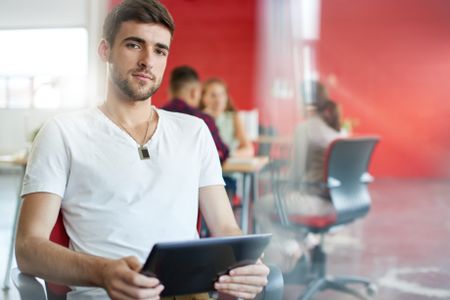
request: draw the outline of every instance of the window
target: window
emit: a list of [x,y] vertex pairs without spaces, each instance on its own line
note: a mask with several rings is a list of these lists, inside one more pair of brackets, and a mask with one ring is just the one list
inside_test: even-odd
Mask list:
[[51,108],[82,107],[86,105],[87,61],[88,38],[86,28],[60,28],[55,29],[5,30],[0,30],[0,39],[2,43],[0,50],[0,102],[0,108]]

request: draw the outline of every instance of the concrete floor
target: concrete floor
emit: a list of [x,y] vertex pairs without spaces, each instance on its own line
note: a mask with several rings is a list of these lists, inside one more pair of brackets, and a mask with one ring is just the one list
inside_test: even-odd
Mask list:
[[[357,275],[369,277],[378,285],[378,292],[375,299],[391,300],[450,299],[450,244],[449,240],[450,228],[450,181],[396,180],[379,180],[371,186],[371,193],[373,202],[372,209],[366,218],[330,236],[326,241],[326,247],[329,255],[328,270],[330,275]],[[301,285],[286,285],[285,299],[296,299],[303,289]],[[352,299],[352,297],[333,292],[325,292],[315,297],[316,300],[333,299]]]
[[[380,287],[375,299],[385,300],[450,299],[450,187],[450,181],[398,180],[377,180],[371,187],[373,202],[372,210],[366,218],[330,236],[326,241],[326,248],[329,255],[329,274],[342,275],[348,274],[366,276],[372,279]],[[3,282],[16,202],[17,187],[19,183],[19,172],[2,170],[0,176],[0,278]],[[297,284],[287,284],[285,291],[285,299],[296,299],[305,287]],[[333,299],[337,300],[354,298],[334,292],[323,292],[315,297],[316,300]],[[17,291],[13,288],[8,292],[0,293],[0,299],[19,299]]]

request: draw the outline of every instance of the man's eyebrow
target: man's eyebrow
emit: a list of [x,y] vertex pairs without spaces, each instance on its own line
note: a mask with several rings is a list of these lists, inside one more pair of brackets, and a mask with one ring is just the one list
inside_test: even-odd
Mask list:
[[124,42],[131,41],[137,42],[143,44],[145,44],[146,43],[144,39],[138,37],[130,36],[132,37],[128,37],[123,40],[122,43]]
[[169,46],[165,44],[161,43],[156,43],[156,47],[164,49],[168,51],[169,51]]

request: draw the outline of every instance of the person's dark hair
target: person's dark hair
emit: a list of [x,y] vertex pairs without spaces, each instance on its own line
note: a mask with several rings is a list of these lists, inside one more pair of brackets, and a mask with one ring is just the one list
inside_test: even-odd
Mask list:
[[329,126],[337,131],[340,131],[341,127],[340,113],[338,105],[334,101],[327,99],[323,99],[315,105],[318,113],[320,116],[327,124]]
[[171,73],[170,76],[169,88],[171,93],[174,94],[178,93],[186,84],[194,82],[198,82],[200,81],[198,73],[192,68],[188,66],[181,66],[174,68]]
[[103,38],[112,46],[122,23],[128,21],[135,21],[141,23],[152,23],[159,24],[167,28],[173,37],[175,25],[172,17],[164,5],[163,5],[157,0],[124,0],[124,1],[112,9],[106,18],[103,27]]
[[200,104],[200,108],[202,111],[205,107],[205,104],[203,100],[203,98],[209,86],[213,84],[218,84],[222,85],[225,89],[227,96],[227,102],[226,106],[225,111],[233,112],[237,111],[236,110],[229,95],[228,88],[227,84],[222,80],[218,78],[210,78],[203,83],[202,91],[202,95]]

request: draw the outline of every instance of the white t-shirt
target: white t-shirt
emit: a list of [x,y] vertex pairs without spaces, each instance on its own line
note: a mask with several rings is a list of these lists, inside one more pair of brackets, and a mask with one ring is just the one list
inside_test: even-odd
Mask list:
[[[78,252],[110,258],[117,258],[134,255],[144,262],[155,242],[194,239],[198,238],[197,228],[198,200],[199,188],[211,185],[223,185],[222,172],[217,151],[210,133],[204,122],[200,119],[189,115],[158,110],[159,121],[155,133],[147,145],[151,158],[147,160],[140,159],[136,142],[125,132],[117,126],[98,109],[60,115],[50,120],[41,130],[37,137],[32,149],[24,180],[22,195],[37,192],[47,192],[62,196],[62,208],[64,224],[70,239],[70,248]],[[78,287],[69,295],[69,299],[89,299],[90,295],[98,300],[99,294],[106,296],[104,290]]]

